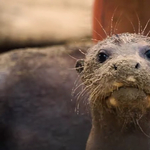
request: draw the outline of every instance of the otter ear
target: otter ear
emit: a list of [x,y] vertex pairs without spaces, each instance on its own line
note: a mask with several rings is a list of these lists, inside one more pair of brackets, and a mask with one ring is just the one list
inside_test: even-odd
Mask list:
[[75,66],[78,73],[81,73],[83,71],[84,67],[84,60],[82,59],[78,60],[77,59],[76,65],[77,66]]

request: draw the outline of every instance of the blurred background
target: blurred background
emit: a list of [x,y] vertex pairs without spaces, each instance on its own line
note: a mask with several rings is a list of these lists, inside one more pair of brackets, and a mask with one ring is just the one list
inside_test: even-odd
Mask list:
[[11,0],[5,1],[7,0],[1,0],[0,3],[0,49],[10,49],[20,47],[25,47],[50,45],[63,43],[67,41],[76,40],[80,40],[85,37],[91,37],[92,29],[92,10],[93,0],[62,0]]
[[[1,52],[16,48],[27,47],[35,47],[52,45],[57,44],[61,44],[72,41],[81,41],[87,39],[91,39],[96,41],[101,40],[106,37],[104,29],[109,36],[111,33],[134,32],[142,31],[146,25],[146,28],[144,34],[148,33],[149,29],[149,24],[147,24],[150,17],[148,11],[150,3],[148,0],[132,0],[134,1],[126,0],[121,0],[123,1],[115,0],[110,1],[106,0],[54,0],[6,0],[0,0],[0,46]],[[130,5],[125,5],[128,3]]]

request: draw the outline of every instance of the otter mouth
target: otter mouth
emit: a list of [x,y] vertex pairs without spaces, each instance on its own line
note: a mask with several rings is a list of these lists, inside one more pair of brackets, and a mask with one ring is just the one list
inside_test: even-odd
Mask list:
[[148,94],[143,90],[136,88],[138,87],[129,86],[125,86],[121,83],[115,83],[116,86],[107,98],[107,103],[108,101],[109,106],[116,107],[124,107],[128,106],[129,107],[134,107],[132,106],[136,107],[137,105],[137,107],[142,105],[143,106],[146,108],[150,108],[150,95]]
[[113,90],[111,94],[105,99],[106,105],[106,111],[107,109],[110,113],[111,112],[117,116],[121,119],[123,119],[127,121],[127,123],[133,121],[133,117],[135,119],[140,119],[141,117],[142,116],[147,113],[147,112],[150,108],[150,95],[148,94],[143,90],[136,88],[138,87],[127,86],[123,86],[123,85],[118,88]]

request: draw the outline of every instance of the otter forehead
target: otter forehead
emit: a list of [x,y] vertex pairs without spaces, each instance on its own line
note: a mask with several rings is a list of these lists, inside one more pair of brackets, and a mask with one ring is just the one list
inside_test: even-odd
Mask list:
[[111,37],[106,38],[105,40],[101,41],[97,44],[88,50],[88,55],[95,57],[100,50],[108,51],[106,52],[112,54],[117,55],[121,56],[122,55],[131,55],[137,53],[141,54],[143,51],[143,54],[146,50],[150,49],[150,38],[148,37],[136,34],[135,34],[123,33],[125,34],[120,34],[114,35]]

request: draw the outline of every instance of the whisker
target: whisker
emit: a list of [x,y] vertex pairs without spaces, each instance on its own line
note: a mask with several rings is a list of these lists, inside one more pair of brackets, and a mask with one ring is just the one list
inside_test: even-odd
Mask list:
[[149,25],[150,19],[149,19],[146,24],[141,34],[144,35],[144,33],[148,25]]
[[86,53],[84,53],[81,49],[77,49],[79,50],[80,53],[81,51],[81,54],[86,55]]
[[150,32],[150,29],[146,35],[147,36],[149,36]]
[[95,100],[93,101],[95,104],[96,99],[98,98],[95,96],[99,94],[96,94],[100,92],[99,91],[98,89],[101,87],[99,85],[91,92],[92,94],[91,93],[92,97],[90,98],[94,99],[92,98],[94,95],[95,99],[94,97]]
[[80,113],[79,109],[80,111],[79,102],[75,108],[75,111],[78,115]]
[[102,29],[106,36],[107,38],[108,36],[108,35],[106,31],[102,25],[97,18],[94,18],[98,23]]
[[79,67],[75,68],[76,67],[72,68],[68,68],[68,70],[76,70],[77,68],[80,69],[84,67]]
[[68,56],[69,56],[73,59],[77,61],[78,59],[72,56],[68,53],[66,52]]
[[83,84],[84,86],[84,82],[75,87],[75,89],[73,89],[72,93],[74,94],[78,88],[82,86]]
[[141,32],[141,23],[138,15],[136,11],[135,12],[138,22],[138,34],[142,33]]
[[86,95],[87,90],[90,86],[87,87],[87,85],[81,92],[80,91],[78,95],[77,93],[78,97],[77,95],[77,101],[78,101],[80,97],[84,96],[85,93]]
[[90,39],[97,42],[99,42],[99,40],[95,39]]
[[121,18],[123,14],[123,12],[121,12],[115,24],[114,28],[113,33],[115,33],[117,27],[121,20]]
[[[72,89],[72,93],[74,94],[78,88],[79,88],[84,85],[85,85],[86,81],[83,82],[78,85],[75,85],[75,87],[76,88]],[[94,73],[92,73],[87,76],[85,77],[88,77]],[[87,86],[86,85],[86,87],[87,87]]]
[[76,79],[73,84],[74,84],[75,87],[76,85],[79,81],[80,79],[81,81],[80,76],[79,74]]
[[94,38],[88,39],[90,38],[84,39],[86,38],[80,40],[83,41],[88,41],[89,40],[98,42],[100,40],[96,39],[92,39]]
[[129,16],[128,18],[125,14],[126,19],[127,18],[131,25],[133,29],[134,33],[136,33],[135,27],[132,22],[129,18]]
[[84,96],[84,101],[82,99],[82,102],[85,102],[85,100],[86,96],[83,95],[87,94],[88,92],[89,87],[85,87],[82,91],[77,94],[79,96],[77,97],[76,95],[77,99],[76,97],[77,105],[78,110],[80,107],[79,108],[81,101],[81,97],[83,97]]
[[114,16],[118,8],[118,5],[115,9],[111,18],[111,27],[110,36],[112,36],[113,32],[113,24]]
[[103,40],[104,39],[97,31],[93,29],[94,32]]
[[146,137],[150,138],[150,135],[146,134],[140,125],[137,119],[136,118],[136,122],[138,126],[141,131]]

